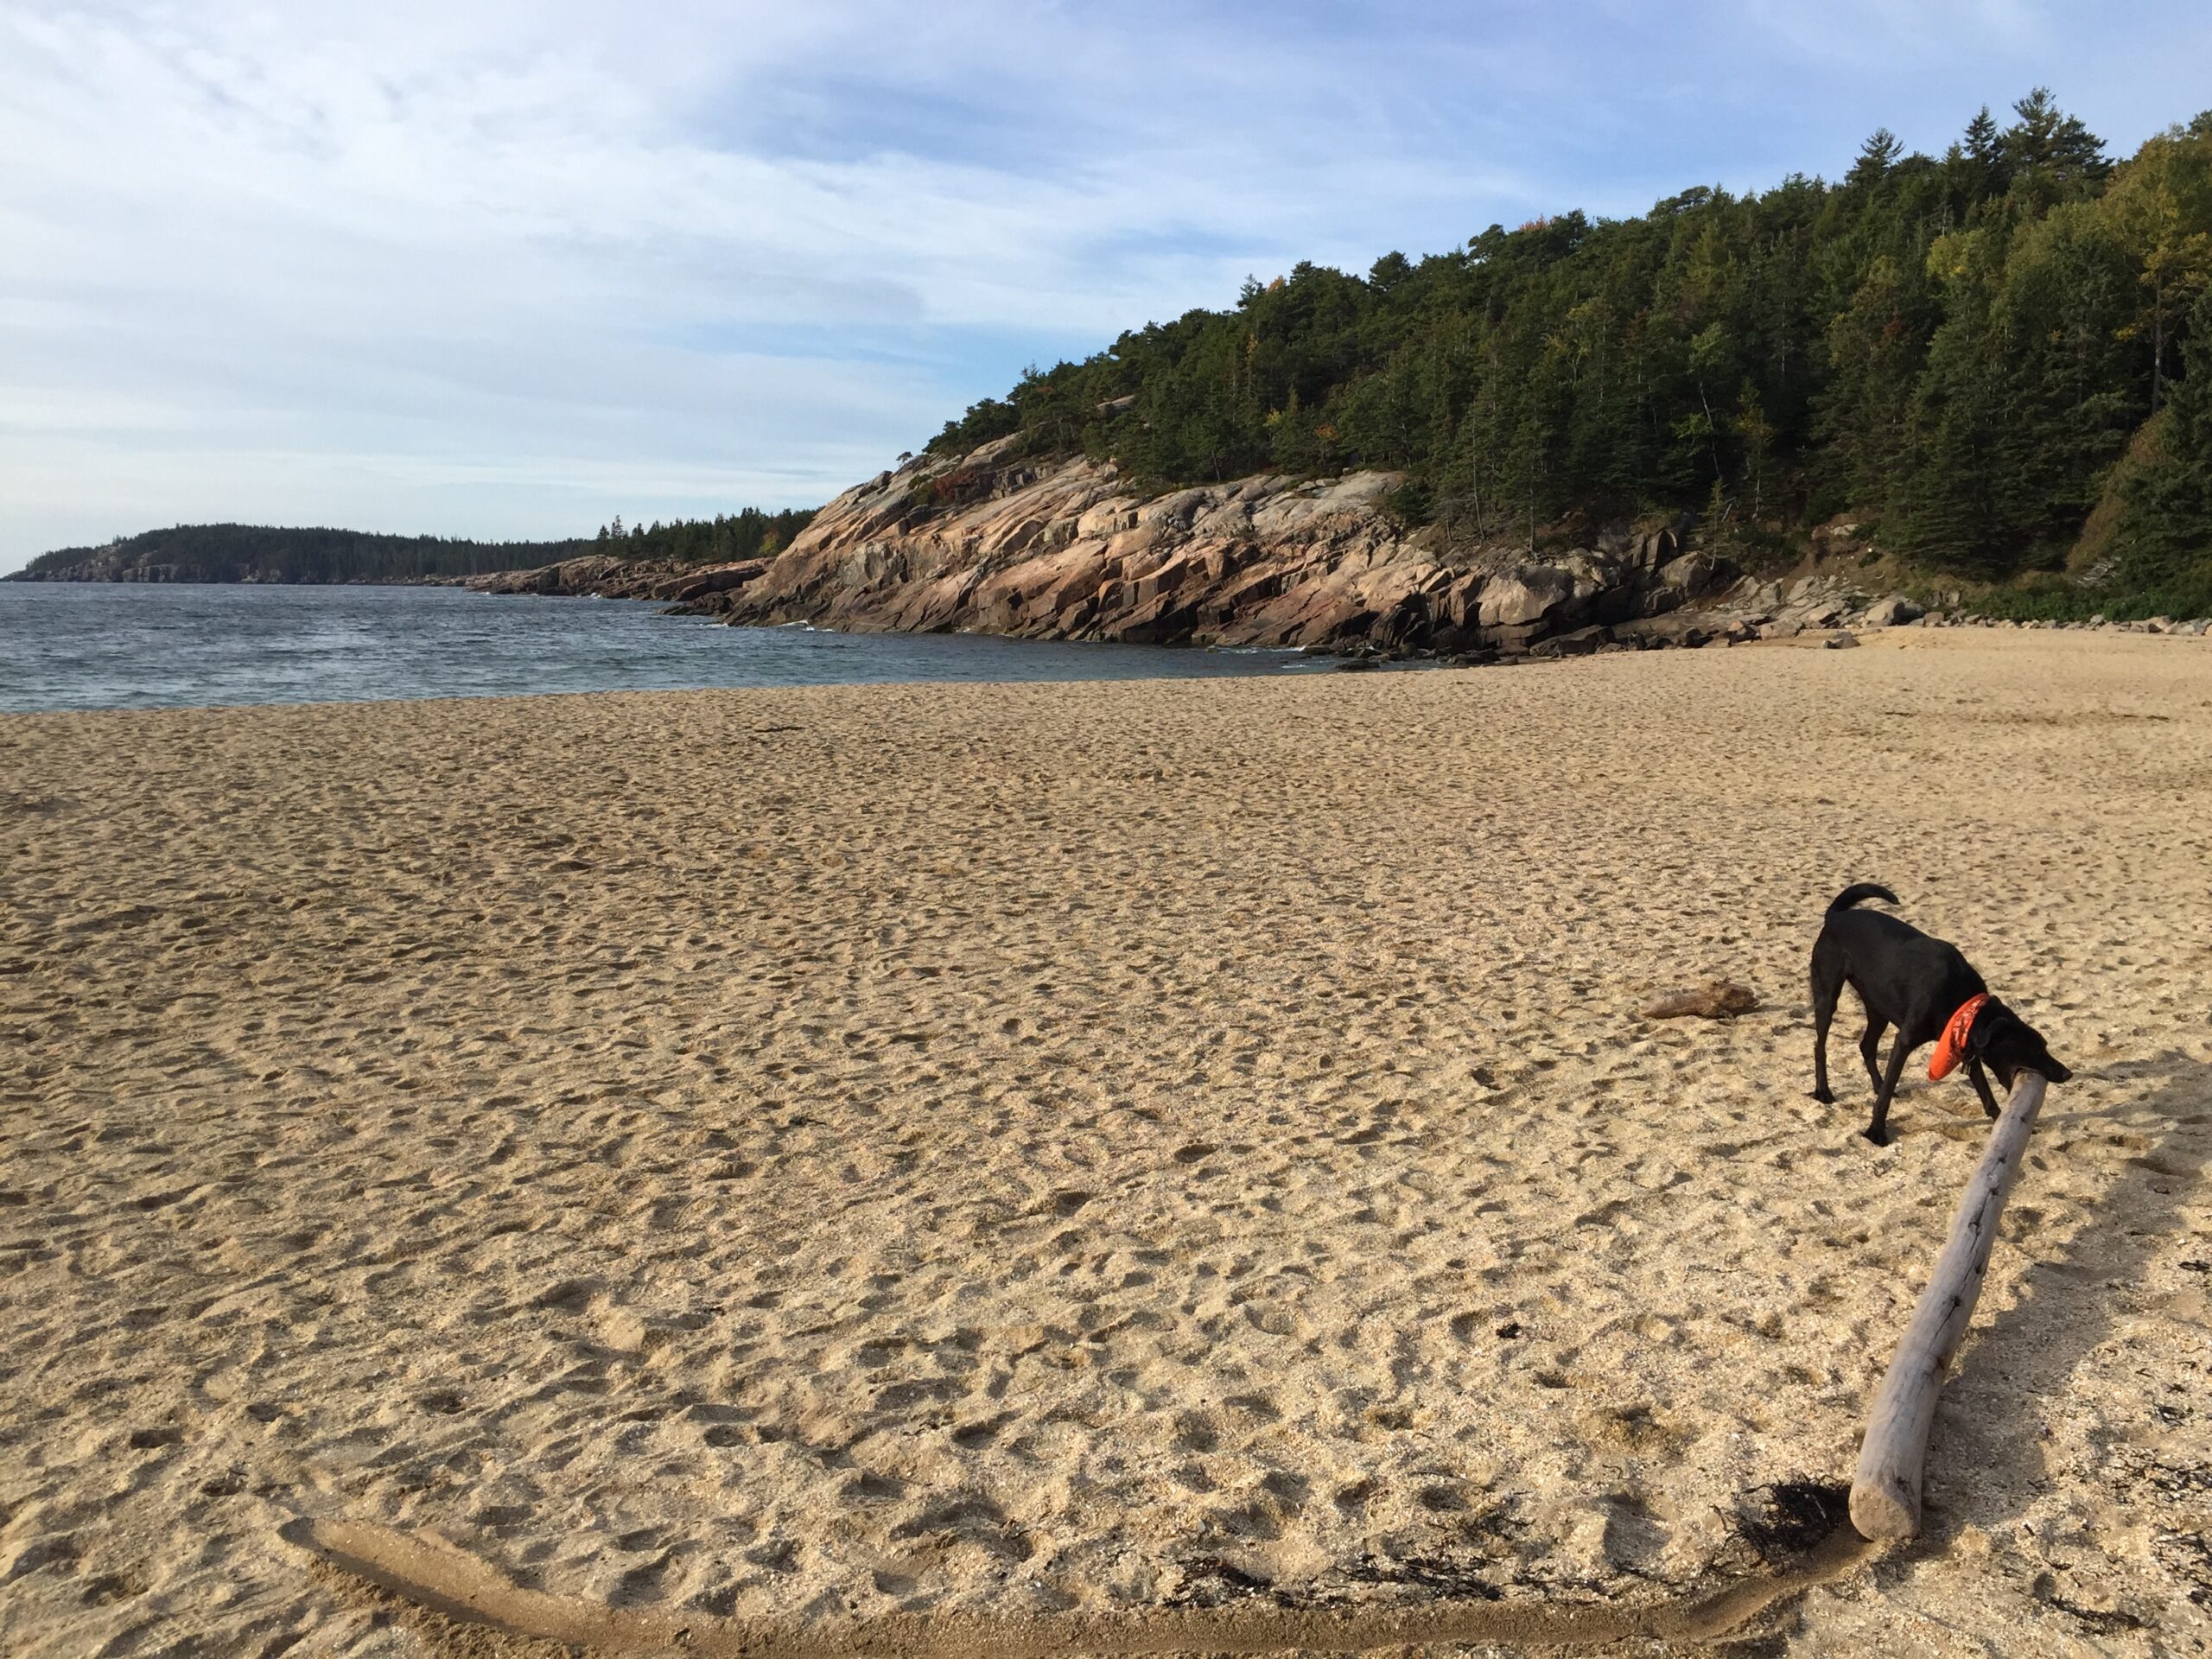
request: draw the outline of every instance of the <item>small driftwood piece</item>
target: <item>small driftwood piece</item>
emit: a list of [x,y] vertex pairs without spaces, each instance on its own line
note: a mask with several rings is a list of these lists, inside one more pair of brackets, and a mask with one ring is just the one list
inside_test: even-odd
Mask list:
[[1720,976],[1706,980],[1695,987],[1669,990],[1645,1004],[1640,1011],[1644,1019],[1666,1019],[1694,1015],[1711,1019],[1727,1018],[1755,1010],[1758,1005],[1757,995],[1748,988]]
[[2005,1198],[2024,1154],[2048,1084],[2041,1075],[2023,1071],[2015,1084],[1952,1220],[1948,1238],[1876,1396],[1850,1494],[1849,1510],[1853,1527],[1870,1541],[1910,1538],[1919,1530],[1924,1457],[1942,1381],[1970,1323],[1980,1292]]

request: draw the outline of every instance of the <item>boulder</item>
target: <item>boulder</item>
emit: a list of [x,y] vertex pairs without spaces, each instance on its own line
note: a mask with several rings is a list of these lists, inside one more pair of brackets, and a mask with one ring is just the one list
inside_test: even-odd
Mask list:
[[1486,579],[1478,572],[1457,575],[1436,596],[1432,608],[1439,621],[1458,631],[1468,631],[1480,626],[1480,595]]
[[1510,656],[1518,657],[1525,654],[1549,632],[1548,625],[1541,621],[1526,624],[1497,626],[1479,629],[1476,637],[1480,647]]
[[1628,563],[1645,572],[1655,571],[1675,559],[1681,553],[1680,539],[1675,530],[1663,528],[1639,534],[1630,538],[1624,550]]
[[1867,608],[1862,620],[1865,626],[1872,628],[1885,628],[1899,626],[1919,620],[1925,613],[1922,607],[1903,594],[1891,594],[1876,601]]
[[1674,589],[1687,596],[1693,596],[1712,588],[1722,573],[1721,567],[1711,557],[1700,552],[1682,554],[1657,570],[1657,581],[1665,588]]
[[1643,648],[1677,647],[1695,648],[1703,645],[1713,632],[1710,626],[1696,618],[1678,613],[1658,617],[1643,619],[1616,626],[1612,631],[1616,639],[1633,646]]
[[1575,596],[1575,581],[1570,573],[1550,566],[1529,564],[1490,578],[1481,590],[1478,620],[1484,628],[1513,628],[1549,620],[1571,605]]
[[1597,551],[1579,550],[1567,556],[1557,568],[1565,569],[1575,581],[1579,591],[1589,597],[1620,585],[1624,573],[1621,563]]
[[1531,647],[1529,655],[1541,658],[1579,657],[1592,654],[1612,639],[1611,630],[1601,625],[1593,625],[1543,639]]

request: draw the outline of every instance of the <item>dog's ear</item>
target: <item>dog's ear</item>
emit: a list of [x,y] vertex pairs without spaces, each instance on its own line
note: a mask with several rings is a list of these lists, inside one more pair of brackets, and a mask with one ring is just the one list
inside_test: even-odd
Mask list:
[[1976,1014],[1968,1032],[1964,1046],[1967,1055],[1986,1059],[1996,1034],[2008,1024],[2017,1026],[2022,1024],[2006,1006],[1993,996],[1988,998]]

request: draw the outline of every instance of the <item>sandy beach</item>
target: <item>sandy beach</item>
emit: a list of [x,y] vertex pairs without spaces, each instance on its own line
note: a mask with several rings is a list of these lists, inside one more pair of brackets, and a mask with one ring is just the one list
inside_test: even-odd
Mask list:
[[[372,1586],[332,1545],[433,1551],[612,1633],[741,1632],[766,1653],[950,1613],[1014,1633],[1203,1614],[1328,1611],[1355,1634],[1442,1599],[1527,1611],[1632,1608],[1775,1570],[1777,1484],[1847,1482],[1866,1408],[1986,1133],[1971,1089],[1913,1073],[1876,1150],[1849,1007],[1837,1034],[1835,1107],[1812,1103],[1806,956],[1823,906],[1847,881],[1889,883],[1911,921],[1957,942],[2078,1075],[2051,1094],[1935,1434],[1922,1540],[1852,1561],[1718,1633],[1747,1654],[2190,1654],[2212,1649],[2212,642],[2149,637],[1908,629],[1846,652],[1763,647],[1613,656],[1502,670],[1073,685],[903,686],[0,718],[0,1649],[15,1656],[551,1652]],[[1753,988],[1762,1007],[1729,1022],[1640,1018],[1652,993],[1719,972]]]

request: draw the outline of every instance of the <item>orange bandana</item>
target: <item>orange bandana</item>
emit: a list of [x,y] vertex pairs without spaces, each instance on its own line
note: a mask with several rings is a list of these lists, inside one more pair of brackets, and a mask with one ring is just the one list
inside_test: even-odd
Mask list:
[[1948,1075],[1964,1058],[1965,1046],[1976,1016],[1988,999],[1987,993],[1975,995],[1955,1011],[1947,1025],[1931,1057],[1929,1071],[1930,1080],[1939,1080]]

